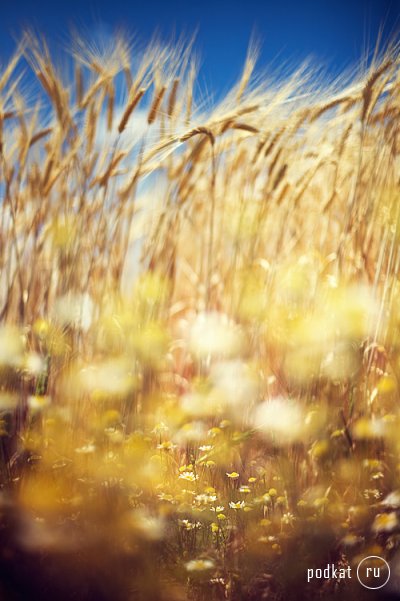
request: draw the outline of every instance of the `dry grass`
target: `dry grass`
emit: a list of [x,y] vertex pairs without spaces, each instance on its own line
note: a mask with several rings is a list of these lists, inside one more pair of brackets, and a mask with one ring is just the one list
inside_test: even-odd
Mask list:
[[354,567],[362,555],[383,555],[397,566],[399,538],[399,326],[399,133],[400,89],[398,48],[391,48],[348,86],[317,86],[304,68],[280,83],[252,83],[256,51],[250,50],[241,79],[221,103],[206,110],[195,106],[196,65],[189,49],[162,47],[154,42],[132,61],[132,49],[120,37],[102,51],[75,40],[70,79],[54,63],[45,42],[27,34],[8,64],[0,69],[0,316],[0,391],[1,572],[0,592],[3,599],[161,600],[200,599],[311,599],[338,593],[341,599],[363,598],[355,582],[306,585],[306,569],[333,561]]

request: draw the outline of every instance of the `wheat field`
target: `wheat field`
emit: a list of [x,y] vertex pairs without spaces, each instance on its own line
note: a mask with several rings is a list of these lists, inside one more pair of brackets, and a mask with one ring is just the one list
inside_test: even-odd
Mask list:
[[[326,580],[307,582],[307,571],[333,562],[347,570],[368,554],[386,557],[394,574],[400,571],[400,448],[399,444],[400,310],[400,138],[400,58],[396,43],[330,84],[307,64],[284,75],[255,71],[257,50],[252,44],[237,83],[218,103],[200,98],[196,91],[198,66],[191,42],[164,46],[155,40],[140,50],[118,35],[101,48],[77,37],[57,60],[41,37],[27,32],[0,73],[0,598],[6,601],[28,600],[131,601],[240,601],[380,598],[354,581]],[[400,595],[399,581],[393,578],[389,594]]]

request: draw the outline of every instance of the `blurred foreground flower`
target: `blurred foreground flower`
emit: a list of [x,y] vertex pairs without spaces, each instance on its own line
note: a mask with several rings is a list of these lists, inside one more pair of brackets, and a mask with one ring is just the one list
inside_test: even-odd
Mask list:
[[152,541],[156,541],[163,538],[165,529],[165,521],[162,516],[152,515],[148,510],[141,508],[133,512],[130,516],[130,523],[137,534],[146,539]]
[[240,353],[243,343],[243,337],[240,329],[224,314],[216,312],[204,312],[197,315],[189,328],[189,347],[193,354],[200,359],[211,357],[234,357]]
[[266,435],[270,436],[277,443],[291,443],[302,439],[306,433],[305,414],[299,404],[291,400],[279,397],[274,399],[266,401],[257,406],[253,418],[253,426]]
[[378,514],[375,519],[373,523],[372,528],[373,532],[378,534],[384,532],[390,532],[398,528],[399,524],[398,518],[396,512],[386,513]]
[[0,327],[0,366],[19,367],[23,361],[23,343],[22,338],[17,328],[8,326]]
[[196,559],[190,561],[186,563],[185,567],[188,572],[203,572],[211,570],[215,567],[215,562],[209,559]]
[[58,298],[55,303],[54,310],[54,317],[61,325],[68,325],[82,330],[86,332],[91,326],[93,319],[95,307],[89,293],[77,294],[70,293]]
[[134,386],[135,380],[132,374],[132,367],[125,356],[117,358],[113,358],[94,364],[88,366],[80,370],[76,378],[73,374],[71,385],[76,388],[76,383],[78,383],[83,392],[89,393],[93,395],[123,395],[130,391]]
[[255,371],[251,366],[240,360],[236,359],[234,360],[218,362],[211,368],[210,379],[214,387],[215,393],[228,411],[232,411],[234,414],[243,415],[243,411],[247,409],[256,399],[258,388]]

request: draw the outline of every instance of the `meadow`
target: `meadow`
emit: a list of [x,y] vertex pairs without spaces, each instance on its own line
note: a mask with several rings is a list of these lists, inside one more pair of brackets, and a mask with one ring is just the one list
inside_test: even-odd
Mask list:
[[399,444],[400,310],[400,149],[400,57],[395,43],[330,84],[312,65],[270,73],[256,71],[256,48],[252,44],[236,85],[216,103],[197,93],[198,63],[191,43],[134,45],[119,35],[103,45],[90,44],[77,35],[57,58],[40,37],[27,32],[0,72],[0,598],[6,601],[34,600],[123,601],[263,601],[384,598],[382,592],[363,589],[356,579],[307,581],[307,573],[332,563],[346,571],[368,555],[380,555],[389,561],[393,576],[384,594],[400,596],[400,448]]

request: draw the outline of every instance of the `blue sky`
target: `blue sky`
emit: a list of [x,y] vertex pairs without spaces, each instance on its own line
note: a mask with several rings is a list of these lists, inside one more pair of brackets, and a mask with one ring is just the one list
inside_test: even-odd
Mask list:
[[201,81],[205,89],[222,92],[238,77],[250,38],[253,32],[262,44],[260,67],[272,64],[279,69],[280,63],[296,64],[311,55],[316,63],[323,66],[333,75],[356,62],[366,49],[374,47],[380,25],[385,23],[384,38],[388,37],[400,31],[400,0],[247,0],[174,0],[170,1],[146,0],[107,0],[70,0],[65,2],[37,0],[8,0],[2,3],[0,29],[0,61],[11,52],[13,36],[25,25],[33,25],[48,36],[54,44],[65,45],[71,25],[85,31],[110,34],[118,27],[137,34],[145,42],[156,29],[167,41],[173,35],[197,33],[195,47],[201,58]]

